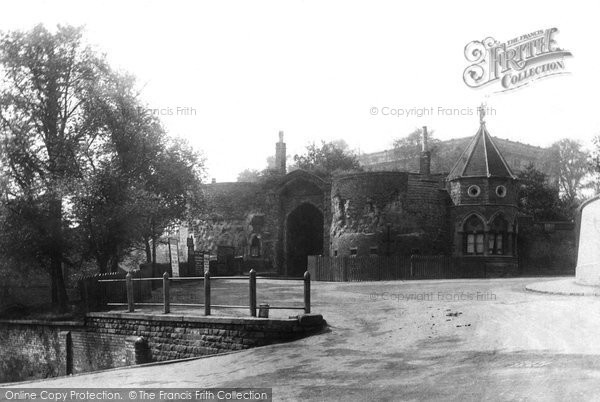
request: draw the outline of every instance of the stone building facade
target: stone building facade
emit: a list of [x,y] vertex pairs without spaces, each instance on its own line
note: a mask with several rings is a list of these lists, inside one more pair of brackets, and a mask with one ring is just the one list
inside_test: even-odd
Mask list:
[[[494,138],[494,142],[515,173],[522,171],[531,163],[538,169],[544,171],[545,167],[542,161],[548,149],[540,147],[500,138]],[[418,156],[408,158],[399,156],[393,148],[377,152],[360,154],[358,158],[365,170],[372,171],[401,171],[418,172],[420,159]],[[435,173],[448,173],[458,158],[471,141],[472,137],[464,137],[437,142],[436,151],[432,157],[431,170]]]
[[296,170],[286,174],[285,146],[281,132],[276,148],[277,174],[258,183],[213,183],[206,186],[207,209],[204,215],[190,223],[189,231],[193,235],[196,250],[205,250],[214,255],[228,254],[243,259],[245,267],[292,276],[301,275],[306,269],[308,255],[340,256],[449,255],[461,258],[468,264],[484,265],[487,271],[508,274],[517,271],[518,229],[518,184],[512,169],[487,129],[482,118],[478,131],[465,146],[449,174],[431,173],[431,154],[427,147],[427,130],[424,126],[424,141],[417,172],[399,171],[368,171],[336,175],[326,180],[305,171]]
[[487,271],[501,270],[516,273],[518,269],[517,263],[518,192],[517,179],[488,132],[483,120],[478,131],[456,163],[446,179],[447,190],[452,200],[450,211],[450,221],[452,225],[454,254],[477,263],[485,262]]

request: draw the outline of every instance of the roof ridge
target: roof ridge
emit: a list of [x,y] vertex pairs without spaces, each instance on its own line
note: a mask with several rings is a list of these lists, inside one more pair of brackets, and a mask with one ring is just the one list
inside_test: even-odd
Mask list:
[[[456,161],[452,167],[449,172],[448,177],[452,176],[455,170],[459,168],[459,166],[458,166],[463,158],[468,156],[466,155],[469,151],[469,150],[476,139],[476,135],[475,137],[470,137],[470,139],[467,145],[461,153],[459,157]],[[468,157],[462,170],[457,176],[461,176],[464,175],[464,169],[468,163]],[[466,138],[468,137],[463,137]]]
[[487,148],[486,139],[486,133],[489,137],[489,134],[486,129],[485,124],[486,123],[482,121],[481,126],[480,124],[480,129],[482,132],[482,136],[484,152],[484,158],[486,167],[487,177],[491,177],[491,173],[489,167],[489,161]]

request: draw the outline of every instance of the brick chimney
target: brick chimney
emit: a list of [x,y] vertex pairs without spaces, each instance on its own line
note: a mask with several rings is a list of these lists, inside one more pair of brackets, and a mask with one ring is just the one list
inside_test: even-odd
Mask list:
[[428,148],[428,139],[427,126],[423,126],[422,131],[422,149],[420,157],[420,161],[419,166],[420,166],[419,173],[423,175],[430,175],[431,171],[431,163],[430,158],[431,154]]
[[279,142],[276,143],[275,167],[275,168],[280,174],[285,175],[286,173],[286,145],[284,141],[284,135],[283,131],[279,131]]

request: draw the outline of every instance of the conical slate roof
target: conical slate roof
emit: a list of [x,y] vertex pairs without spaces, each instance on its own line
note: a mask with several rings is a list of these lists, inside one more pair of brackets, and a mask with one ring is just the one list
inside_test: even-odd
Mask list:
[[478,131],[453,167],[448,176],[448,180],[452,180],[464,177],[497,177],[516,178],[509,166],[494,143],[491,136],[486,128],[485,123],[482,123]]

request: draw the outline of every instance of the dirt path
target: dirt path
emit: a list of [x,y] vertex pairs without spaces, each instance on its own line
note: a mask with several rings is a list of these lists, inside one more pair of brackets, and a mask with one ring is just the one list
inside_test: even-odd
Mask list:
[[[491,280],[336,283],[313,283],[313,310],[324,314],[330,326],[326,333],[291,343],[258,348],[238,353],[167,365],[120,370],[38,382],[27,386],[65,386],[202,387],[233,386],[273,387],[274,400],[482,400],[596,400],[600,394],[600,299],[536,294],[524,291],[524,286],[533,279],[499,279]],[[274,283],[270,297],[276,300],[278,290],[287,295],[296,294],[286,287]]]

